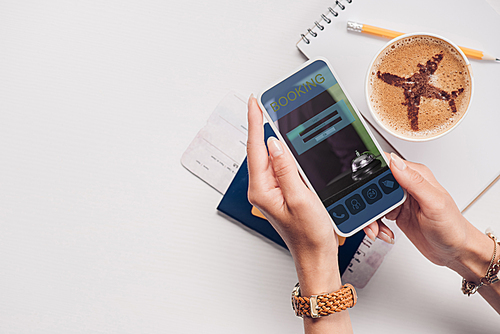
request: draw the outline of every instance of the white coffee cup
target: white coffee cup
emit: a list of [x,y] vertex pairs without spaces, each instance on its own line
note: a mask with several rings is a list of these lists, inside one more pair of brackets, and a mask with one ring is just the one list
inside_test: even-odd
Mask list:
[[[402,35],[390,41],[376,54],[369,67],[365,83],[365,94],[368,106],[372,116],[380,127],[395,137],[405,140],[418,142],[436,139],[443,136],[451,131],[461,123],[469,111],[472,100],[474,86],[473,81],[473,77],[470,64],[467,58],[460,48],[448,39],[434,34],[426,33],[411,33]],[[460,119],[451,112],[448,123],[440,128],[436,126],[437,131],[431,132],[421,132],[413,128],[412,121],[408,120],[408,125],[412,129],[396,131],[395,127],[388,120],[383,119],[381,107],[376,103],[372,101],[372,84],[374,80],[382,80],[374,73],[374,66],[379,66],[381,57],[392,52],[397,48],[405,48],[404,44],[418,36],[422,36],[423,39],[428,38],[432,41],[435,40],[448,45],[449,50],[455,50],[454,54],[463,60],[465,65],[466,71],[453,74],[459,76],[466,75],[469,83],[469,88],[463,90],[468,96],[468,103],[464,110],[461,108]],[[411,90],[413,82],[407,80],[404,87],[398,87],[401,91],[401,97],[408,103]],[[402,112],[404,105],[397,115],[391,117],[400,119],[403,117]],[[417,106],[417,124],[418,122],[418,112],[420,109],[420,104],[413,104]],[[443,103],[448,102],[450,108],[452,103],[446,100],[435,103]],[[447,93],[445,88],[435,87]],[[415,62],[415,67],[422,62]],[[445,98],[440,96],[436,101]],[[404,79],[414,78],[413,75]],[[444,114],[436,117],[446,117]],[[436,73],[439,68],[439,61],[438,63]],[[418,98],[419,103],[423,98]],[[429,81],[432,82],[432,74]],[[441,75],[447,72],[440,72]],[[395,103],[393,105],[400,105]]]

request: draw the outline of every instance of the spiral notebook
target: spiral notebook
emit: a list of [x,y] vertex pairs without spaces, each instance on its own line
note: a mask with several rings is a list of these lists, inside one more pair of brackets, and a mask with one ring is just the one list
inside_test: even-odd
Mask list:
[[475,87],[471,106],[468,114],[458,127],[448,134],[432,141],[420,143],[408,142],[390,135],[378,126],[369,113],[364,94],[364,83],[369,64],[375,55],[389,40],[370,35],[346,31],[347,21],[353,21],[402,32],[426,32],[438,34],[451,40],[456,44],[483,51],[500,58],[500,46],[498,33],[500,29],[500,13],[486,1],[446,0],[393,1],[344,0],[335,2],[322,13],[318,13],[317,20],[311,19],[311,28],[304,27],[304,31],[297,44],[298,49],[308,58],[322,56],[329,59],[357,107],[370,124],[406,159],[426,164],[433,172],[441,184],[450,192],[460,209],[464,210],[486,189],[500,177],[500,154],[497,154],[497,146],[500,142],[500,112],[497,97],[500,91],[500,63],[477,60],[471,60]]

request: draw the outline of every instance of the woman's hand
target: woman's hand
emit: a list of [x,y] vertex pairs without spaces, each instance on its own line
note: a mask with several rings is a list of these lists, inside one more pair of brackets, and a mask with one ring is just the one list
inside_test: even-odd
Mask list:
[[[264,143],[263,116],[255,98],[251,96],[248,102],[248,126],[247,158],[249,174],[249,186],[248,197],[250,202],[262,212],[286,243],[293,257],[300,285],[301,295],[306,296],[339,290],[342,285],[337,261],[338,240],[334,232],[332,224],[327,212],[318,197],[308,189],[300,177],[294,160],[289,151],[275,138],[268,139],[268,150]],[[330,316],[317,319],[304,318],[305,333],[347,333],[352,331],[348,312],[344,311]]]
[[[490,238],[481,232],[463,217],[449,193],[439,184],[429,169],[423,165],[404,161],[395,154],[391,154],[391,170],[395,178],[402,187],[407,190],[408,196],[404,204],[385,216],[391,220],[396,220],[397,225],[424,256],[437,265],[446,266],[455,271],[468,281],[478,284],[488,269],[494,250],[494,244]],[[493,308],[500,314],[500,283],[486,285],[478,291]],[[378,227],[378,223],[373,223],[369,227],[375,231]],[[500,257],[497,251],[495,262]]]
[[430,170],[424,165],[406,162],[394,154],[391,154],[391,169],[396,179],[403,188],[407,190],[409,196],[405,203],[386,216],[388,219],[395,220],[400,228],[420,251],[426,257],[432,262],[438,265],[448,265],[460,255],[460,251],[465,248],[468,238],[468,222],[462,215],[451,196],[437,181]]
[[299,278],[304,280],[301,284],[301,290],[305,293],[312,289],[311,294],[329,291],[340,288],[340,282],[339,277],[336,286],[331,288],[333,276],[339,276],[337,258],[338,243],[328,214],[318,197],[308,189],[300,177],[295,163],[289,151],[275,138],[269,138],[267,150],[264,143],[263,120],[261,111],[255,98],[250,97],[248,107],[248,121],[249,125],[247,149],[249,176],[249,188],[248,195],[249,201],[263,213],[284,240],[294,258]]
[[[404,161],[395,154],[390,154],[391,170],[396,180],[409,193],[405,203],[386,215],[387,220],[396,220],[397,225],[424,256],[435,264],[448,267],[456,271],[468,280],[477,281],[479,275],[483,275],[487,268],[494,248],[493,242],[485,235],[478,230],[464,218],[449,193],[439,184],[430,170],[425,165]],[[368,227],[377,232],[378,224],[374,223]]]

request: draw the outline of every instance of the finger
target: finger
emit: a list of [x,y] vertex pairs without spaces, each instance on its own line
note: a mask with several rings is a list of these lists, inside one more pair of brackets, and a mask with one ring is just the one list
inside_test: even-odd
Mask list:
[[[436,187],[442,190],[446,191],[439,183],[435,178],[431,171],[424,165],[422,164],[416,163],[409,161],[403,160],[406,165],[417,171],[430,183],[435,187]],[[384,152],[384,153],[390,162],[391,159],[391,154]]]
[[289,199],[299,194],[307,189],[305,185],[300,177],[294,160],[290,153],[279,140],[274,137],[270,137],[268,140],[268,147],[271,158],[274,174],[279,184],[281,190],[286,201],[289,202]]
[[380,239],[390,244],[394,244],[394,234],[391,229],[384,224],[381,220],[382,219],[378,219],[378,220],[374,222],[367,226],[363,229],[366,235],[374,242],[377,237]]
[[390,244],[394,244],[394,234],[392,230],[379,219],[380,220],[377,220],[379,231],[377,237],[382,240]]
[[396,220],[399,215],[400,211],[401,211],[402,205],[399,206],[387,214],[386,214],[385,218],[389,220]]
[[257,177],[267,169],[268,165],[268,156],[266,147],[264,143],[263,118],[262,112],[255,99],[252,94],[248,101],[248,128],[247,151],[247,160],[250,177]]
[[366,235],[374,242],[378,233],[378,225],[377,221],[374,221],[374,222],[367,226],[363,229]]
[[418,202],[422,204],[432,206],[433,202],[443,195],[420,173],[416,170],[410,167],[399,157],[393,153],[391,153],[391,157],[390,168],[397,182]]
[[446,192],[446,190],[436,179],[432,172],[425,165],[416,163],[408,162],[407,161],[408,166],[417,171],[432,185],[436,188],[441,189],[441,190]]

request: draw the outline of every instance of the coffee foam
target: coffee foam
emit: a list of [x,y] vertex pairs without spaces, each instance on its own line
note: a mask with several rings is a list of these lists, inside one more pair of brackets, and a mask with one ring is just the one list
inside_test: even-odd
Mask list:
[[[465,61],[454,47],[445,41],[431,36],[417,35],[398,40],[385,48],[376,59],[369,74],[368,89],[369,102],[378,119],[388,128],[397,134],[412,138],[431,138],[439,135],[451,128],[463,117],[468,107],[471,96],[471,75]],[[402,104],[406,102],[403,88],[390,85],[377,77],[377,72],[390,73],[401,77],[408,78],[419,72],[418,64],[425,64],[437,54],[443,52],[443,58],[428,83],[449,93],[463,88],[464,91],[455,98],[456,112],[451,111],[448,101],[439,100],[434,98],[421,97],[418,116],[418,131],[412,130],[408,116],[408,107]]]

